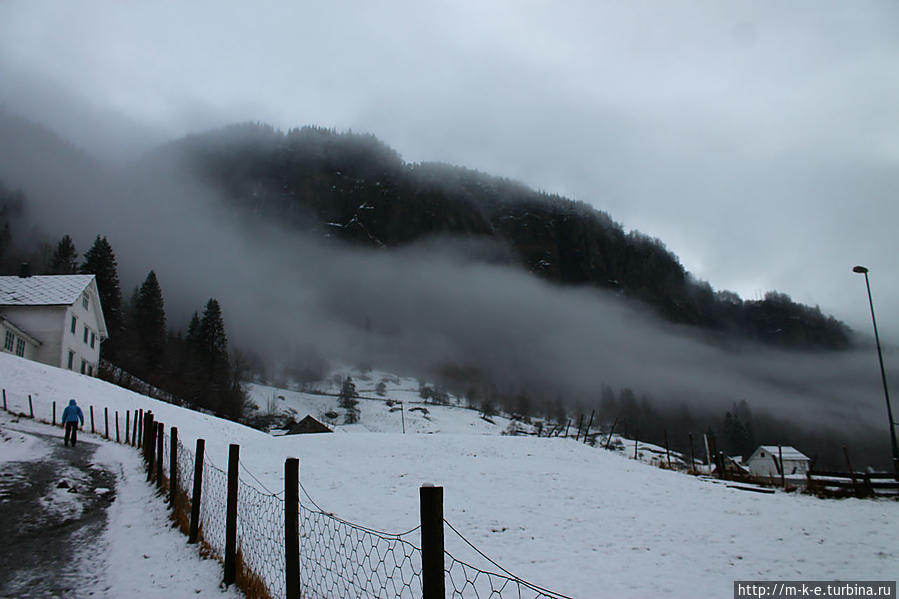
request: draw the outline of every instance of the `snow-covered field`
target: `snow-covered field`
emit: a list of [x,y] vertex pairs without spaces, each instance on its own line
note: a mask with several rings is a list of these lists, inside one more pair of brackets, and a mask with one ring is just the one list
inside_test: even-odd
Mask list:
[[[426,414],[405,409],[407,435],[401,434],[400,415],[381,402],[360,402],[361,424],[337,427],[337,433],[278,437],[137,395],[98,380],[0,354],[0,380],[12,409],[27,411],[27,395],[31,393],[37,415],[49,419],[51,402],[76,398],[82,406],[95,405],[95,411],[149,409],[168,427],[178,425],[180,438],[189,447],[198,436],[206,439],[207,458],[221,467],[226,464],[229,443],[239,443],[242,463],[270,490],[281,490],[284,459],[300,457],[302,485],[320,506],[344,519],[386,531],[406,531],[418,525],[418,487],[425,482],[445,486],[444,517],[487,555],[518,576],[571,597],[690,597],[733,596],[732,580],[843,579],[895,580],[899,567],[899,502],[884,500],[823,500],[787,493],[764,495],[742,491],[655,467],[562,438],[500,436],[508,421],[491,425],[463,408],[432,409]],[[254,387],[251,394],[294,406],[300,417],[336,406],[336,398]],[[478,566],[485,564],[452,533],[446,533],[447,551]]]

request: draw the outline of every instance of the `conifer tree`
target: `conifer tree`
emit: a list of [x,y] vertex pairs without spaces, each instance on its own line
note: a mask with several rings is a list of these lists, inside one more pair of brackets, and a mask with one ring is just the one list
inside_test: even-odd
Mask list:
[[92,247],[84,256],[84,261],[80,268],[81,274],[95,274],[104,317],[106,322],[109,338],[102,343],[103,358],[114,363],[118,360],[118,353],[124,331],[122,309],[122,298],[117,269],[116,259],[113,250],[106,238],[98,235]]
[[353,382],[351,377],[347,376],[342,385],[338,400],[338,405],[346,410],[344,424],[352,424],[358,422],[359,416],[359,412],[357,407],[358,401],[355,399],[358,395],[355,384]]
[[52,274],[61,275],[74,274],[78,272],[77,256],[78,256],[74,243],[69,235],[65,235],[59,242],[51,259],[50,270]]
[[228,348],[228,342],[220,305],[215,299],[209,299],[202,315],[198,320],[195,314],[188,331],[188,343],[194,355],[198,389],[195,399],[202,407],[213,410],[220,415],[237,421],[243,416],[246,402],[246,395],[240,384],[239,373],[232,363]]
[[134,340],[134,349],[137,355],[138,364],[144,375],[154,375],[163,362],[164,352],[166,345],[166,320],[163,296],[154,270],[150,272],[137,293],[130,318],[130,330],[131,336]]

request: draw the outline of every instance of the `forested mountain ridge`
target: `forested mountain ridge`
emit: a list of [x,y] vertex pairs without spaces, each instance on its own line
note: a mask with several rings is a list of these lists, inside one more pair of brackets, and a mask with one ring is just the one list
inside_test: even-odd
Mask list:
[[761,301],[745,301],[729,291],[714,291],[708,283],[694,279],[662,242],[634,231],[628,233],[608,215],[583,203],[529,189],[522,184],[460,167],[434,163],[405,163],[397,152],[373,136],[309,127],[280,132],[267,125],[244,124],[183,138],[154,151],[155,158],[172,159],[222,190],[230,203],[255,215],[349,242],[377,247],[397,247],[438,235],[491,240],[508,248],[513,260],[537,276],[558,284],[596,286],[647,303],[668,320],[736,334],[765,343],[800,349],[844,349],[851,343],[848,326],[814,308],[795,303],[785,294],[770,292]]

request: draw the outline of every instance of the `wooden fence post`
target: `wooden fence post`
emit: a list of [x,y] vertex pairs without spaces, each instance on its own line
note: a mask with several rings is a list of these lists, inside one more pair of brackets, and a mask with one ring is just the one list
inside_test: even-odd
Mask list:
[[105,432],[104,437],[105,439],[109,439],[109,433],[108,412],[108,407],[104,407],[104,412]]
[[94,412],[92,404],[89,409],[90,411],[91,429],[91,433],[93,434],[95,433],[95,429]]
[[613,434],[616,426],[618,422],[618,418],[616,417],[610,430],[605,447],[606,451],[607,450],[609,449]]
[[199,529],[200,506],[202,493],[202,487],[203,467],[205,443],[205,439],[197,439],[196,443],[195,458],[195,465],[191,506],[190,525],[188,543],[192,544],[197,542]]
[[637,460],[638,458],[638,448],[639,442],[635,434],[635,442],[634,459]]
[[238,490],[239,445],[230,443],[227,479],[226,530],[224,565],[224,584],[228,586],[234,583],[236,579],[237,512]]
[[143,431],[143,440],[142,447],[148,471],[147,478],[148,481],[152,479],[154,462],[155,438],[154,419],[152,411],[149,411],[144,414]]
[[300,599],[300,594],[299,519],[299,460],[295,458],[288,458],[285,462],[285,485],[284,489],[285,505],[285,519],[286,599]]
[[173,426],[170,430],[170,464],[169,471],[170,501],[173,511],[176,507],[178,491],[178,464],[177,460],[178,444],[178,428]]
[[160,422],[157,425],[157,446],[156,450],[157,454],[156,463],[157,470],[156,471],[156,482],[159,489],[163,489],[164,469],[164,424]]
[[6,392],[5,388],[2,390],[3,406],[4,411],[8,411],[7,405]]
[[32,399],[31,395],[29,393],[28,397],[29,403],[29,410],[30,416],[33,420],[34,416],[34,415]]
[[783,463],[782,450],[782,446],[779,445],[778,448],[779,457],[780,471],[782,489],[783,487],[785,490],[785,471]]
[[52,425],[55,426],[56,424],[56,401],[52,401]]
[[445,595],[443,501],[443,487],[426,484],[420,487],[420,508],[422,571],[422,583],[423,599],[444,599]]
[[669,469],[671,469],[671,463],[669,446],[668,439],[667,430],[665,430],[664,433],[664,437],[666,453],[667,464]]
[[593,410],[592,409],[590,418],[588,423],[584,431],[584,437],[583,441],[586,445],[590,428],[592,425],[595,413],[595,410]]
[[116,437],[116,441],[117,443],[121,443],[120,436],[119,417],[119,413],[116,409],[115,414],[115,423]]
[[583,424],[584,415],[580,413],[578,421],[576,438],[576,442],[580,440],[580,436]]
[[849,473],[854,485],[858,485],[856,478],[855,473],[850,460],[848,450],[846,446],[842,447]]
[[130,415],[130,410],[126,411],[125,435],[125,445],[131,445],[130,428],[131,428]]
[[692,433],[688,433],[688,435],[690,446],[691,463],[689,471],[695,471],[696,467],[695,459],[694,446],[693,437]]
[[143,409],[136,410],[135,426],[137,434],[134,438],[135,448],[142,448],[143,432]]

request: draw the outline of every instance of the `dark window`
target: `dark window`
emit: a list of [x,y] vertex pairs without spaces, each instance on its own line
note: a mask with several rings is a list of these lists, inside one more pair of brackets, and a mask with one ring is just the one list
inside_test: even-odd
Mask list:
[[25,350],[25,342],[22,338],[18,338],[16,343],[16,347],[15,354],[23,358]]
[[85,324],[83,334],[83,341],[84,343],[88,343],[88,337],[89,331],[87,326]]
[[86,361],[84,360],[81,361],[81,366],[80,370],[81,374],[85,374],[86,373],[87,365]]
[[68,362],[67,366],[69,369],[73,369],[74,357],[75,356],[74,352],[70,351],[69,350],[68,357]]
[[73,335],[76,331],[76,317],[72,315],[71,321],[71,325],[70,330]]
[[96,337],[94,333],[92,331],[91,336],[90,343],[90,347],[93,348],[95,347],[95,341]]
[[13,351],[14,345],[15,335],[10,331],[5,331],[5,342],[4,346],[7,351]]

